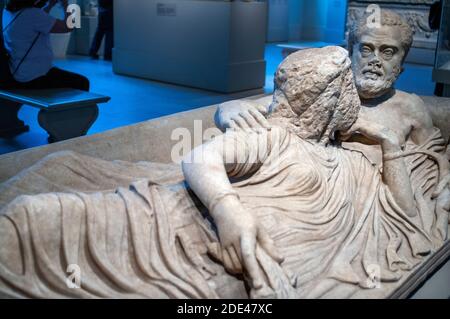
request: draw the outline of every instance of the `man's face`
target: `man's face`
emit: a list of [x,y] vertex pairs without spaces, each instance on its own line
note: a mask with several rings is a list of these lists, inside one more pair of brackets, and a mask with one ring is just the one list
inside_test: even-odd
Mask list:
[[362,34],[358,42],[354,44],[352,58],[352,66],[359,95],[364,99],[370,99],[382,96],[392,88],[402,70],[402,63],[405,53],[401,43],[401,32],[399,28],[388,26],[383,26],[380,28],[366,28]]

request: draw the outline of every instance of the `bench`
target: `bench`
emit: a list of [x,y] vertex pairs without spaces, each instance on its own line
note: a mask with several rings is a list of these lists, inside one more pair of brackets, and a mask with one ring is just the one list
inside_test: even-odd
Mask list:
[[0,90],[0,137],[11,137],[29,131],[29,127],[22,121],[18,117],[18,113],[23,104],[39,108],[38,120],[39,124],[49,135],[49,143],[56,142],[73,138],[85,135],[96,120],[98,116],[98,108],[97,104],[109,102],[110,97],[74,89],[47,89],[43,90]]

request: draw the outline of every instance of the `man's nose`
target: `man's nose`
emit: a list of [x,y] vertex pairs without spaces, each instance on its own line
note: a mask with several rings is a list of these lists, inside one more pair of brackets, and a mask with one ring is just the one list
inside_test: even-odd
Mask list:
[[371,58],[368,63],[371,66],[376,66],[381,68],[381,61],[378,56],[377,53],[373,53]]

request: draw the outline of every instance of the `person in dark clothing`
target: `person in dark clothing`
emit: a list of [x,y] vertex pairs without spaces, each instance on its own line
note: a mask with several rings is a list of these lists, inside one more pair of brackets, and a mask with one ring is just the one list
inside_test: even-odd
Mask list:
[[105,38],[105,44],[104,59],[110,61],[112,60],[112,51],[114,44],[114,21],[113,0],[98,0],[99,8],[98,26],[90,51],[90,57],[98,59],[98,51],[101,45],[103,38]]
[[429,19],[429,25],[432,30],[439,30],[440,26],[442,11],[442,1],[440,0],[438,1],[433,3],[430,8]]
[[[57,68],[53,66],[53,53],[50,40],[50,33],[67,33],[73,31],[66,25],[68,0],[7,0],[3,11],[2,20],[3,35],[5,48],[9,55],[9,64],[12,77],[11,83],[5,83],[4,88],[27,89],[71,88],[89,91],[90,85],[89,80],[84,76]],[[48,14],[59,1],[65,13],[65,19],[56,19]]]
[[29,89],[38,89],[61,88],[71,88],[86,91],[90,91],[90,82],[88,78],[82,75],[65,70],[56,67],[52,67],[46,75],[37,78],[31,81],[27,82],[17,82],[11,85],[10,88]]

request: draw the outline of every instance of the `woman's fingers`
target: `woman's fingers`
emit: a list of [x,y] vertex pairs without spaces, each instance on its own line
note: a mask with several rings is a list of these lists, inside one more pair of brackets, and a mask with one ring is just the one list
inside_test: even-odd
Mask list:
[[232,268],[234,273],[238,274],[242,274],[243,272],[242,265],[239,257],[238,254],[233,246],[229,246],[226,250],[226,253],[229,257],[231,261]]
[[266,128],[270,128],[270,124],[261,112],[259,112],[256,106],[250,106],[249,108],[232,117],[229,122],[229,127],[234,129],[238,128],[241,129],[262,128],[260,127]]
[[250,128],[259,128],[260,126],[260,125],[253,116],[250,112],[243,112],[239,114],[246,122]]
[[259,226],[257,238],[258,236],[258,241],[261,247],[265,250],[267,254],[273,258],[274,260],[280,264],[284,261],[284,257],[279,253],[278,249],[275,245],[273,240],[271,239],[269,234],[262,228],[264,227],[260,227]]
[[220,256],[220,260],[222,263],[225,269],[232,274],[236,274],[237,275],[242,273],[242,267],[239,272],[238,266],[236,266],[233,260],[233,258],[229,252],[228,249],[221,249]]
[[249,112],[260,126],[264,128],[269,129],[270,127],[270,125],[266,118],[265,118],[263,114],[262,114],[257,110],[253,108],[251,108],[250,107]]
[[234,118],[234,120],[238,126],[239,128],[244,129],[248,129],[250,128],[246,121],[241,117],[238,117]]
[[243,272],[242,264],[234,248],[231,246],[225,249],[221,245],[217,243],[218,244],[208,244],[208,253],[215,259],[221,262],[226,270],[233,274],[242,274]]
[[259,104],[255,104],[255,107],[258,112],[264,117],[265,114],[266,116],[268,112],[268,108],[264,106]]
[[230,272],[230,273],[235,274],[234,270],[234,266],[232,262],[231,258],[226,249],[222,250],[221,260],[225,269]]
[[256,237],[252,234],[245,234],[241,239],[241,244],[240,242],[241,249],[242,261],[246,269],[248,274],[252,281],[253,289],[260,289],[264,286],[264,282],[256,257]]
[[239,127],[235,121],[234,120],[230,120],[229,123],[229,128],[233,130],[235,130],[239,129]]

